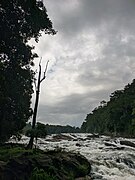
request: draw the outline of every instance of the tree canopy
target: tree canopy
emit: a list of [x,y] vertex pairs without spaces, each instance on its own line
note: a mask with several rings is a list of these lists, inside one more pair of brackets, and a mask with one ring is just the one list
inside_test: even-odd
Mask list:
[[30,0],[1,0],[0,3],[0,39],[0,142],[7,140],[10,136],[14,134],[25,126],[25,123],[29,118],[32,114],[32,110],[30,107],[33,90],[32,84],[34,79],[34,73],[31,69],[31,66],[34,65],[33,61],[35,57],[39,56],[31,51],[34,47],[28,45],[28,41],[33,37],[37,43],[42,33],[54,35],[56,33],[52,26],[52,23],[49,18],[45,7],[42,1]]
[[37,139],[38,138],[45,138],[47,134],[46,127],[44,124],[37,122],[34,129],[33,130],[31,126],[30,128],[26,130],[25,135],[29,137],[33,136],[34,137]]
[[87,132],[105,134],[111,134],[125,136],[135,136],[135,80],[130,84],[126,85],[124,89],[122,90],[117,90],[110,95],[110,100],[107,102],[102,103],[101,101],[100,106],[99,106],[86,116],[86,118],[81,127],[81,128],[83,132]]

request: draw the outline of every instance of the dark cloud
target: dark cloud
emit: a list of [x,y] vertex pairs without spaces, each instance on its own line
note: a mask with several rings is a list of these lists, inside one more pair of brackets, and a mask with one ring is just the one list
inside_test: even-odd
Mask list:
[[[75,126],[80,126],[85,118],[87,113],[94,109],[97,105],[99,105],[102,100],[108,100],[109,96],[109,92],[108,89],[103,89],[105,90],[99,90],[93,91],[83,94],[74,94],[67,96],[61,101],[58,103],[50,105],[40,105],[39,108],[39,115],[38,119],[39,121],[51,124],[58,124],[67,125],[69,124]],[[108,93],[108,97],[107,95]]]
[[56,1],[54,0],[46,0],[45,2],[47,6],[48,12],[50,14],[52,21],[53,19],[54,24],[59,31],[60,32],[65,33],[63,34],[67,36],[70,35],[77,34],[80,32],[85,31],[86,28],[96,30],[107,29],[113,31],[119,31],[121,28],[124,31],[134,32],[133,29],[135,22],[134,15],[135,17],[135,1],[133,0],[101,0],[103,1],[95,0],[75,0],[71,2],[70,0],[61,1],[61,0]]

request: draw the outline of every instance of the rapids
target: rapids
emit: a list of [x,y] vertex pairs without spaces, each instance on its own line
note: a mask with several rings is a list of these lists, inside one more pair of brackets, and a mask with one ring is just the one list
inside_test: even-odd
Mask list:
[[[58,136],[56,135],[50,135],[45,139],[41,139],[40,137],[35,145],[39,148],[43,150],[52,150],[58,148],[68,151],[77,152],[81,153],[84,156],[88,159],[91,164],[92,168],[92,171],[90,175],[92,178],[94,180],[135,180],[135,139],[115,138],[113,138],[105,136],[96,137],[91,134],[84,134],[71,133],[69,134],[63,134]],[[21,143],[28,143],[29,138],[25,136],[23,136],[20,142]],[[127,143],[124,144],[120,142],[122,142],[129,142],[126,144]],[[10,140],[11,143],[14,140]]]

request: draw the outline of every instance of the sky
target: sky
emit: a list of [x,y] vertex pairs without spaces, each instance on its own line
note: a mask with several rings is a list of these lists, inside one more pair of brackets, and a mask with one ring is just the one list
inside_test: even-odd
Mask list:
[[[37,119],[41,122],[51,124],[55,124],[76,126],[80,127],[86,116],[90,112],[99,105],[102,100],[108,101],[111,93],[118,89],[123,89],[126,84],[131,83],[135,76],[135,0],[55,0],[44,0],[48,15],[52,22],[55,30],[59,32],[54,36],[48,35],[42,35],[38,44],[31,41],[35,47],[34,51],[38,53],[39,57],[42,57],[42,68],[43,70],[48,59],[49,63],[46,79],[42,82],[40,94],[40,100]],[[35,60],[35,69],[38,69],[38,65],[39,60]],[[35,98],[33,94],[33,103]]]

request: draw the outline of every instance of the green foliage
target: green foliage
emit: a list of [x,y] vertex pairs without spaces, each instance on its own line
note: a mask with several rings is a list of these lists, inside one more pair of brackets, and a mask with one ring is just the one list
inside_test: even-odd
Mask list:
[[43,151],[39,149],[35,149],[29,150],[31,149],[26,149],[24,145],[14,144],[15,143],[11,144],[13,143],[9,144],[4,144],[1,146],[0,147],[0,161],[7,161],[12,158],[16,158],[21,156],[22,155],[26,154],[30,157],[32,158],[35,157],[39,158],[39,157],[43,155]]
[[54,176],[50,176],[52,175],[46,173],[43,169],[38,169],[37,167],[35,168],[34,169],[30,178],[30,180],[57,180]]
[[46,127],[47,134],[53,134],[68,133],[78,133],[82,131],[77,127],[73,127],[68,125],[64,126],[58,125],[51,125],[47,124],[45,125]]
[[134,124],[135,114],[135,81],[134,79],[132,83],[125,86],[124,90],[117,90],[110,95],[110,101],[106,102],[105,101],[100,103],[100,106],[99,106],[92,111],[92,113],[88,114],[84,122],[83,123],[81,128],[83,132],[97,133],[104,134],[110,134],[126,136],[135,136],[135,128]]
[[29,137],[32,137],[30,136],[37,138],[35,139],[40,138],[45,138],[47,134],[46,130],[46,126],[44,124],[37,122],[35,129],[31,129],[31,128],[27,130],[25,135]]
[[32,84],[34,79],[34,73],[31,69],[31,65],[34,65],[33,61],[37,54],[32,52],[33,47],[28,45],[28,41],[33,37],[37,42],[42,33],[40,32],[44,32],[47,34],[52,34],[52,35],[56,33],[52,27],[52,22],[49,20],[46,9],[41,0],[38,1],[34,0],[33,1],[29,0],[25,1],[26,0],[1,0],[0,3],[0,65],[0,142],[4,142],[11,136],[23,128],[25,124],[32,114],[32,110],[30,107],[33,90]]
[[[43,125],[46,132],[46,134],[53,134],[68,133],[80,133],[81,131],[82,130],[78,127],[73,127],[68,125],[64,126],[58,125],[53,125],[45,124],[47,125],[42,124],[42,127]],[[32,134],[33,132],[31,129],[32,127],[30,123],[26,124],[26,125],[23,130],[23,134],[28,135],[26,136],[30,136],[31,132]]]
[[80,164],[79,169],[82,174],[87,174],[88,172],[88,167],[85,165],[81,165]]
[[0,160],[3,161],[7,161],[11,158],[13,158],[18,157],[24,153],[27,153],[25,152],[29,153],[33,153],[33,151],[31,150],[25,150],[24,148],[17,146],[19,147],[10,147],[10,145],[7,149],[7,147],[0,147]]

